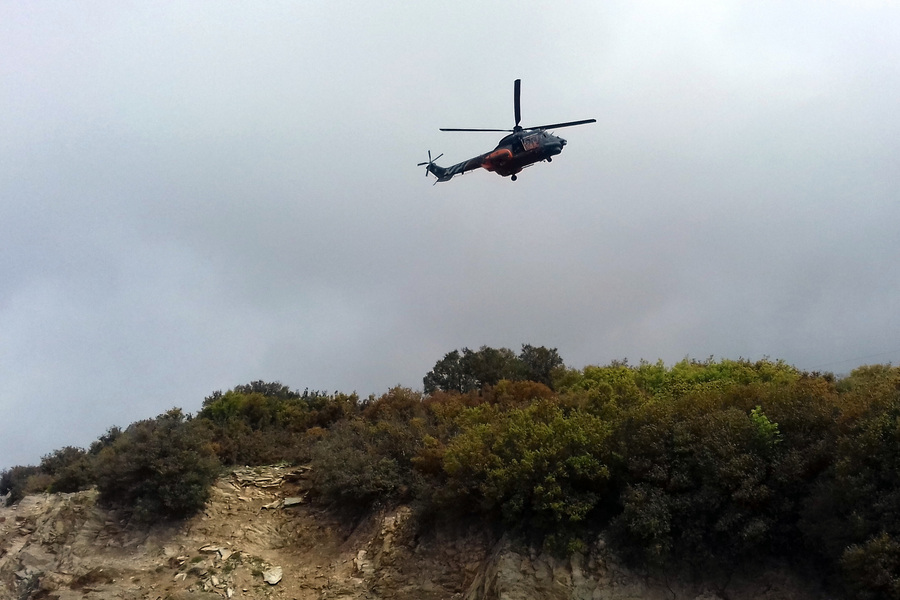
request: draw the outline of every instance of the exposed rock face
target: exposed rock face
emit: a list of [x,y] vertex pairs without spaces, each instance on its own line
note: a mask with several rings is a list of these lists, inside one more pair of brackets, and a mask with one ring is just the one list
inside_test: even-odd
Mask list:
[[776,569],[769,570],[761,569],[751,573],[709,574],[704,581],[693,581],[689,578],[651,576],[628,569],[616,560],[601,537],[587,555],[575,554],[565,560],[534,551],[524,551],[505,539],[500,541],[468,590],[464,600],[623,600],[636,599],[659,600],[808,600],[826,598],[820,589],[784,570]]
[[139,527],[96,505],[96,492],[25,497],[17,506],[0,508],[0,600],[108,600],[215,600],[219,598],[349,600],[392,598],[415,600],[556,600],[683,599],[696,600],[804,600],[824,597],[781,570],[732,579],[724,590],[722,583],[689,584],[677,581],[659,581],[623,568],[599,540],[587,555],[561,560],[516,546],[507,539],[497,540],[477,525],[445,526],[421,536],[414,528],[411,510],[404,507],[374,515],[353,527],[303,501],[309,488],[303,468],[277,466],[238,470],[217,483],[204,513],[179,524]]

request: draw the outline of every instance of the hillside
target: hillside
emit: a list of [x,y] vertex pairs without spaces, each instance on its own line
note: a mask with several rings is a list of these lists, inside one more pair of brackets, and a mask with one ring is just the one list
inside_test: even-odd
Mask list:
[[665,581],[622,567],[600,538],[586,552],[564,560],[523,548],[502,537],[496,540],[475,521],[446,523],[418,532],[409,508],[401,506],[375,512],[354,525],[302,500],[309,486],[306,469],[279,466],[235,469],[217,481],[204,511],[180,524],[136,526],[121,514],[96,505],[96,491],[26,496],[17,506],[0,508],[0,598],[23,600],[217,600],[221,598],[322,600],[326,598],[347,600],[387,598],[425,600],[457,598],[461,600],[577,599],[582,600],[657,599],[802,600],[823,597],[818,590],[785,570],[774,569],[734,574],[729,581],[714,578],[691,582],[675,577]]
[[[768,564],[801,570],[842,598],[898,600],[900,589],[900,368],[883,365],[862,366],[845,377],[803,372],[781,361],[683,361],[669,367],[660,362],[567,368],[555,350],[524,345],[521,353],[487,348],[449,352],[423,379],[424,392],[397,387],[380,396],[293,390],[277,382],[258,381],[208,395],[196,416],[176,408],[121,429],[114,426],[87,449],[66,447],[45,456],[38,466],[17,466],[0,473],[0,494],[9,494],[5,529],[23,535],[6,539],[3,568],[10,586],[29,590],[64,585],[102,566],[79,569],[58,562],[83,524],[92,542],[101,533],[113,541],[105,547],[144,548],[143,555],[123,559],[130,568],[144,560],[156,590],[169,590],[207,574],[210,590],[254,593],[251,574],[288,563],[283,553],[315,567],[304,580],[328,581],[347,598],[363,592],[388,597],[509,596],[506,589],[540,590],[539,597],[592,597],[597,594],[694,597],[712,590],[721,597],[758,597],[763,588],[780,595],[782,577],[766,573]],[[63,539],[55,553],[36,547],[17,558],[36,526],[17,526],[29,510],[81,516],[83,523],[70,532],[64,518],[51,517],[48,536]],[[282,582],[258,588],[290,597],[305,567],[289,565]],[[276,478],[270,489],[241,466],[250,465]],[[640,595],[628,591],[634,577],[643,581]],[[147,546],[156,535],[181,540]],[[445,556],[449,541],[462,558]],[[222,516],[225,533],[216,527],[216,514]],[[262,535],[261,522],[275,533]]]

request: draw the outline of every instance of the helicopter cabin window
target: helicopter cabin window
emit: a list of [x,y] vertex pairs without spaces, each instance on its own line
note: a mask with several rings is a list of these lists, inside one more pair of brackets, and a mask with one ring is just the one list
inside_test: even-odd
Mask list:
[[534,150],[540,146],[540,133],[536,133],[522,138],[522,142],[523,146],[526,151]]

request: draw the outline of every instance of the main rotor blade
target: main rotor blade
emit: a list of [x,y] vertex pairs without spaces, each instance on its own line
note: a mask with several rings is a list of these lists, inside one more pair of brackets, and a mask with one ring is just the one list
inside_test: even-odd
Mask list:
[[551,124],[534,127],[528,127],[524,129],[531,130],[555,129],[560,128],[567,127],[596,122],[596,119],[588,119],[584,120],[574,121],[568,122]]
[[445,131],[468,132],[510,132],[514,130],[510,129],[485,129],[463,128],[440,128],[440,131]]
[[515,126],[518,127],[521,119],[520,102],[520,96],[521,80],[517,78],[514,83],[514,99],[515,121]]

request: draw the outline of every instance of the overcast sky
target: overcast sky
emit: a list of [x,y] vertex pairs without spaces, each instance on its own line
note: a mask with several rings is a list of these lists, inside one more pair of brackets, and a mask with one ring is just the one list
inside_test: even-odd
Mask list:
[[[86,446],[109,428],[156,416],[174,405],[195,413],[208,393],[261,379],[309,389],[380,394],[397,384],[421,389],[423,375],[449,350],[465,347],[555,346],[569,367],[608,363],[611,359],[780,358],[801,368],[845,373],[861,364],[900,362],[900,5],[892,1],[564,2],[372,2],[342,0],[281,2],[1,2],[0,22],[0,467],[38,463],[41,456],[66,445]],[[522,78],[523,126],[596,117],[597,123],[558,131],[569,143],[561,156],[523,171],[516,182],[479,170],[434,186],[418,166],[430,150],[447,166],[492,149],[502,133],[440,133],[439,127],[512,127],[515,78]]]

